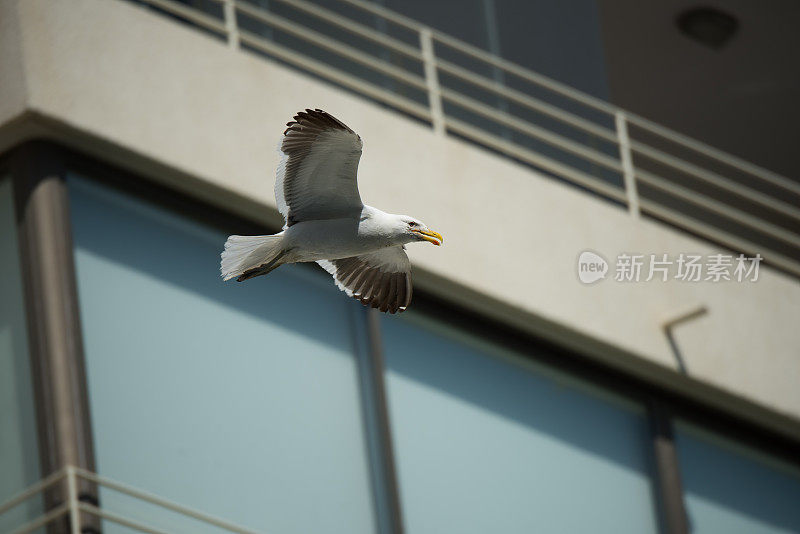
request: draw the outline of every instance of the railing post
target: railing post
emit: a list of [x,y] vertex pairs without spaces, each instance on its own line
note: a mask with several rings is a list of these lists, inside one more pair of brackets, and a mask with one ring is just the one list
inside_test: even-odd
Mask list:
[[69,513],[70,529],[70,534],[81,534],[81,528],[79,504],[76,473],[74,466],[68,465],[66,468],[67,494],[67,501]]
[[628,132],[627,127],[627,121],[625,115],[621,110],[617,110],[615,114],[615,119],[618,141],[620,157],[623,173],[624,184],[626,192],[628,204],[628,209],[632,216],[638,217],[640,213],[638,195]]
[[238,50],[240,45],[237,21],[236,16],[236,9],[235,0],[224,0],[224,17],[229,47],[234,50]]
[[420,44],[424,67],[424,71],[428,92],[428,97],[431,115],[431,119],[434,132],[438,135],[444,135],[445,131],[445,119],[442,105],[440,88],[438,78],[433,38],[432,32],[430,28],[425,27],[420,29]]

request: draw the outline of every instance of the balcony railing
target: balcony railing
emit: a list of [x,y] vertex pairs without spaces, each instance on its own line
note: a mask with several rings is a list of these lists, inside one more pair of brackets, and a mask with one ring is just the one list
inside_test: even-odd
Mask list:
[[172,513],[184,527],[180,530],[187,532],[201,530],[200,525],[204,527],[216,527],[219,531],[240,534],[259,534],[255,531],[248,529],[199,511],[175,503],[152,494],[74,466],[68,466],[32,485],[4,503],[0,503],[0,520],[16,508],[35,499],[42,499],[45,493],[54,489],[66,496],[61,503],[57,504],[21,525],[16,525],[10,534],[25,534],[40,531],[50,525],[66,521],[69,525],[67,531],[71,534],[81,534],[86,518],[92,517],[126,527],[135,531],[151,534],[166,534],[174,531],[175,520],[170,521],[170,526],[152,524],[152,517],[134,517],[79,500],[78,485],[83,481],[95,484],[106,491],[113,491],[132,499],[141,504],[151,505],[161,512],[152,515],[165,516],[164,512]]
[[378,5],[359,0],[336,0],[336,11],[306,0],[134,0],[221,37],[234,49],[247,49],[301,70],[429,124],[437,135],[455,135],[535,168],[627,208],[632,217],[648,216],[748,256],[760,253],[767,264],[800,277],[800,184],[484,51]]

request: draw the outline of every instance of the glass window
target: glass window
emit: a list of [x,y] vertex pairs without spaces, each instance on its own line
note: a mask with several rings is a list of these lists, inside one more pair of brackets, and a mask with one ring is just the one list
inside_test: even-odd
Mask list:
[[[288,266],[244,284],[222,282],[219,276],[219,256],[226,235],[72,175],[69,184],[80,305],[97,464],[99,473],[253,529],[269,532],[374,532],[375,520],[349,311],[358,304],[343,297],[321,270],[319,276],[304,267]],[[176,519],[103,492],[103,507],[141,517],[160,529],[198,532],[199,528],[173,523]]]
[[[0,504],[40,479],[35,412],[30,364],[28,354],[26,322],[18,249],[11,180],[0,175]],[[35,498],[0,516],[0,532],[10,532],[41,513],[41,499]]]
[[676,424],[676,440],[686,504],[691,530],[695,534],[723,532],[727,534],[770,534],[800,532],[800,470],[772,459],[686,423]]
[[402,318],[386,318],[383,322],[390,410],[405,519],[409,534],[452,532],[465,533],[593,532],[642,533],[658,531],[650,478],[647,422],[642,408],[461,333],[433,324],[431,320],[409,313]]

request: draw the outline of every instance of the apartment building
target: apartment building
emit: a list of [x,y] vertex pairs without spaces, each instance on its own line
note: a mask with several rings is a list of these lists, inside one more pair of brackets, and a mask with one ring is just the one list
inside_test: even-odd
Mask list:
[[[0,0],[0,532],[522,533],[780,533],[800,531],[800,189],[794,143],[798,70],[792,59],[798,10],[792,3],[581,1],[576,2],[295,0]],[[304,108],[323,108],[359,133],[365,142],[358,183],[365,203],[417,216],[446,237],[443,247],[409,247],[416,290],[408,312],[383,315],[346,297],[317,265],[290,265],[242,284],[219,279],[219,254],[228,234],[272,234],[283,225],[272,194],[282,126]]]

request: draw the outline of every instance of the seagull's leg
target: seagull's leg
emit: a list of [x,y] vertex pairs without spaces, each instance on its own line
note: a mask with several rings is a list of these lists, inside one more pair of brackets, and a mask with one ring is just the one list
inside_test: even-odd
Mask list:
[[248,270],[241,274],[236,280],[240,282],[247,280],[254,277],[267,274],[284,263],[281,261],[286,255],[288,251],[283,249],[275,258],[268,262],[257,267]]

